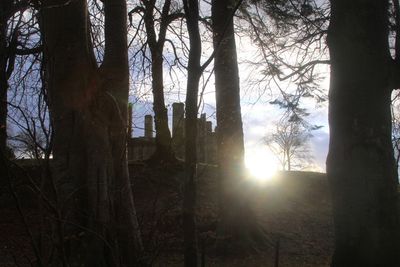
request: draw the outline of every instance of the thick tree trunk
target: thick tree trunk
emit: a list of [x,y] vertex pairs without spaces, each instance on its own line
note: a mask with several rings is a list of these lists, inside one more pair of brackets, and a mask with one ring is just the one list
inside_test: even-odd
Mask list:
[[388,46],[388,1],[362,0],[351,1],[339,0],[331,0],[332,9],[328,40],[331,58],[331,82],[329,96],[330,143],[327,164],[327,173],[331,186],[333,205],[335,232],[335,250],[332,261],[332,267],[363,266],[400,266],[400,230],[397,197],[397,172],[393,154],[391,139],[390,84],[390,56]]
[[137,257],[141,256],[142,246],[140,232],[137,220],[127,163],[127,139],[128,117],[129,75],[128,59],[127,36],[127,13],[125,0],[105,0],[105,30],[106,44],[104,61],[101,68],[106,80],[102,86],[103,91],[112,96],[115,101],[113,108],[113,115],[116,119],[111,118],[111,123],[109,127],[109,138],[111,143],[111,147],[115,180],[110,183],[116,189],[113,198],[115,208],[115,219],[113,223],[116,227],[116,232],[119,243],[118,246],[121,252],[122,264],[129,266],[138,261]]
[[[239,244],[247,247],[248,243],[244,241],[250,238],[250,232],[254,230],[253,226],[256,221],[246,200],[246,196],[241,194],[243,185],[244,171],[244,147],[242,121],[241,117],[240,96],[239,78],[233,22],[233,9],[232,2],[228,0],[212,0],[212,14],[215,56],[215,80],[216,90],[217,122],[218,129],[217,134],[218,165],[219,171],[221,196],[220,211],[221,219],[219,229],[219,233],[221,240],[233,238]],[[223,241],[221,249],[227,249]]]
[[[65,241],[65,235],[76,235],[79,240],[59,244],[58,256],[73,264],[85,264],[85,266],[134,266],[142,248],[127,168],[126,149],[128,84],[128,73],[126,31],[126,6],[123,0],[105,0],[105,34],[106,44],[104,61],[100,70],[97,69],[89,39],[86,0],[77,0],[64,5],[47,7],[42,8],[42,30],[44,37],[46,63],[50,112],[54,130],[52,182],[55,194],[54,198],[62,212],[63,223],[59,228],[60,239]],[[69,251],[62,249],[69,246]]]

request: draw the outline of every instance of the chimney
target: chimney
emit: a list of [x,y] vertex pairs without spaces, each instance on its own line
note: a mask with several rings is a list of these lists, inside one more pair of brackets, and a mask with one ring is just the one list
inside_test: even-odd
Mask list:
[[172,104],[173,110],[173,118],[172,136],[177,138],[181,138],[183,137],[184,119],[184,103],[174,103]]
[[203,113],[198,120],[198,125],[197,131],[198,135],[197,136],[197,142],[198,148],[197,153],[198,161],[204,163],[206,158],[206,115],[207,114]]
[[207,135],[210,135],[212,132],[212,122],[210,121],[206,121],[206,131]]
[[145,129],[145,137],[148,138],[153,138],[153,119],[152,115],[145,115],[144,127]]
[[184,139],[185,133],[184,129],[185,125],[184,110],[184,103],[173,103],[172,106],[173,110],[172,125],[172,138],[174,151],[177,158],[184,159]]

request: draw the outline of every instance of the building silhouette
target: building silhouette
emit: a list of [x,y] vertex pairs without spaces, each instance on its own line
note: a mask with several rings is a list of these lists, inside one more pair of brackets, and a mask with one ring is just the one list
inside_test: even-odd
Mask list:
[[[132,108],[130,107],[128,134],[128,160],[135,161],[147,160],[152,156],[156,149],[156,145],[153,128],[154,119],[152,115],[146,115],[144,119],[144,136],[140,137],[132,137]],[[216,133],[212,128],[212,121],[207,121],[205,112],[198,118],[197,131],[197,161],[203,163],[216,164]],[[185,148],[185,126],[184,103],[172,103],[172,144],[175,154],[178,159],[184,160]]]

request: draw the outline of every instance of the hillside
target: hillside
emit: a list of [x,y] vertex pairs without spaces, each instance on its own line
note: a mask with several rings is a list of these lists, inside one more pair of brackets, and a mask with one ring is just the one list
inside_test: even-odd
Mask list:
[[[215,223],[217,211],[217,180],[215,167],[205,166],[199,166],[198,191],[198,210],[199,242],[204,245],[205,266],[274,266],[276,240],[280,240],[279,259],[279,266],[329,266],[329,262],[333,249],[333,230],[330,197],[325,174],[309,172],[280,172],[271,181],[263,183],[249,179],[243,185],[243,190],[247,190],[249,198],[260,221],[274,247],[263,248],[250,255],[238,254],[233,258],[222,260],[213,256],[213,243],[215,236]],[[160,220],[158,234],[155,242],[160,246],[164,256],[157,261],[159,266],[181,266],[182,262],[181,248],[180,211],[181,196],[178,184],[181,178],[179,172],[165,178],[165,172],[158,173],[153,171],[142,170],[134,173],[136,182],[135,195],[138,211],[144,218],[160,214]],[[155,205],[159,210],[154,213]],[[174,191],[174,187],[179,189]]]
[[[198,183],[198,221],[200,250],[205,260],[205,266],[274,266],[277,242],[279,239],[279,266],[291,266],[295,267],[310,266],[328,266],[333,247],[333,234],[331,216],[331,206],[326,178],[325,174],[308,172],[290,172],[280,173],[271,181],[264,183],[256,182],[249,178],[243,185],[263,228],[266,232],[271,245],[250,254],[239,253],[233,257],[222,259],[215,256],[213,243],[215,239],[215,229],[217,209],[217,178],[215,167],[200,165]],[[154,167],[150,168],[143,164],[132,164],[130,168],[134,191],[138,217],[148,258],[153,259],[153,266],[182,266],[182,239],[180,214],[181,208],[181,189],[182,171],[181,167],[163,169]],[[34,258],[27,230],[14,204],[15,203],[7,187],[3,187],[0,196],[0,266],[29,266],[28,259]],[[28,193],[26,179],[22,178],[16,182],[16,191],[22,204],[22,210],[27,219],[27,224],[34,233],[40,221],[34,195]]]

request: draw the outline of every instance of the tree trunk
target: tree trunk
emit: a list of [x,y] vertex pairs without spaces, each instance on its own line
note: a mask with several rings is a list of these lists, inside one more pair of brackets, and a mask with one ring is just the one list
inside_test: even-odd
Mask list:
[[241,195],[243,185],[244,171],[244,149],[243,132],[241,115],[239,78],[233,22],[233,9],[232,2],[228,0],[212,0],[212,6],[213,38],[215,53],[215,74],[217,117],[217,124],[218,128],[217,135],[218,166],[219,170],[221,196],[220,211],[221,219],[219,229],[219,234],[222,239],[232,238],[247,247],[244,240],[250,238],[250,232],[255,229],[252,226],[256,221],[246,200],[246,196]]
[[[64,5],[47,7],[42,8],[42,30],[44,38],[50,114],[54,129],[52,178],[54,197],[61,214],[63,224],[59,226],[59,238],[63,243],[59,244],[58,256],[71,264],[85,264],[85,266],[135,266],[142,248],[127,168],[126,149],[128,91],[128,69],[126,31],[126,3],[122,0],[105,0],[105,57],[101,68],[97,69],[89,36],[86,0],[77,0]],[[75,242],[70,236],[79,237]]]
[[195,267],[198,265],[197,244],[196,221],[196,202],[197,194],[196,185],[197,149],[197,129],[198,121],[197,117],[198,111],[198,96],[199,82],[202,72],[200,64],[201,52],[201,41],[198,22],[199,22],[199,10],[197,0],[183,0],[186,18],[186,22],[189,34],[190,45],[188,67],[187,93],[185,107],[186,120],[185,121],[185,178],[184,189],[183,212],[184,249],[184,267]]
[[0,2],[0,159],[2,156],[3,159],[0,164],[0,176],[5,178],[6,172],[6,159],[13,156],[13,153],[7,144],[8,135],[7,134],[8,99],[8,95],[7,97],[9,87],[8,80],[10,77],[14,66],[15,54],[11,54],[11,52],[7,43],[8,26],[8,21],[14,10],[14,5],[13,1],[9,0],[4,0]]
[[287,159],[287,170],[290,171],[291,171],[291,156],[289,150],[286,151]]
[[156,150],[153,155],[152,159],[158,161],[168,161],[175,160],[175,156],[173,152],[171,135],[168,124],[168,112],[166,107],[164,98],[163,59],[163,51],[166,33],[169,22],[167,17],[169,13],[171,1],[167,0],[164,4],[161,15],[160,27],[157,40],[154,14],[155,4],[156,1],[144,1],[145,8],[144,13],[144,19],[147,35],[147,42],[151,52],[152,81],[153,103],[153,109],[155,117],[156,143]]
[[175,158],[172,148],[172,143],[171,134],[168,125],[168,112],[165,106],[164,94],[163,79],[163,62],[162,51],[158,51],[158,45],[156,50],[152,50],[152,87],[154,101],[153,106],[155,117],[156,143],[156,150],[154,154],[154,158],[157,159],[169,161]]
[[400,231],[396,185],[397,173],[391,140],[391,120],[390,103],[391,89],[389,84],[391,59],[388,46],[388,1],[362,0],[349,1],[341,0],[331,0],[331,19],[328,36],[328,42],[331,58],[331,76],[329,98],[330,145],[327,161],[327,173],[332,192],[335,234],[335,248],[331,267],[357,266],[400,266]]
[[0,156],[6,156],[7,140],[7,92],[8,88],[7,65],[7,45],[6,41],[7,27],[7,19],[5,13],[7,9],[6,1],[1,1],[0,6]]

